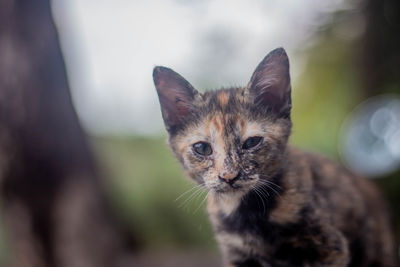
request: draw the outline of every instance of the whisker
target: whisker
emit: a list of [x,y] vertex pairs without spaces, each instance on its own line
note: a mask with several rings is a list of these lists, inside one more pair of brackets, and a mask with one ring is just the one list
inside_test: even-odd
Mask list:
[[262,193],[266,194],[266,198],[267,200],[270,195],[270,192],[266,190],[265,189],[265,188],[260,185],[260,186],[257,187],[259,191],[264,192]]
[[183,196],[187,195],[187,194],[195,189],[200,187],[204,185],[203,184],[199,184],[197,185],[196,185],[191,188],[183,193],[177,197],[174,201],[175,202],[182,198]]
[[265,214],[266,209],[265,207],[265,203],[264,203],[262,195],[257,188],[258,187],[253,186],[254,191],[260,199],[263,207],[263,213]]
[[204,198],[196,209],[193,213],[194,214],[197,212],[206,200],[207,199],[210,192],[207,192],[207,193]]
[[[281,198],[281,197],[280,193],[271,186],[270,186],[269,182],[268,184],[265,180],[259,180],[258,182],[263,185],[264,185],[269,189],[275,193],[276,195],[277,196]],[[264,187],[263,190],[265,190]]]
[[264,189],[264,188],[260,186],[256,188],[259,190],[257,191],[260,191],[262,193],[266,200],[268,200],[269,195],[270,196],[269,192]]
[[276,189],[282,189],[281,186],[280,186],[273,182],[269,180],[265,179],[262,179],[258,180],[266,183],[267,183],[276,187],[278,188]]
[[183,203],[179,205],[179,208],[183,207],[183,206],[196,196],[197,196],[197,195],[200,191],[201,193],[202,187],[197,187],[197,188],[194,192],[193,191],[190,195]]
[[182,205],[182,208],[188,208],[189,204],[195,200],[196,199],[198,199],[199,195],[200,197],[203,192],[204,191],[202,191],[197,191],[195,195],[188,201],[187,202],[186,204]]
[[196,195],[197,196],[192,199],[198,201],[199,197],[204,193],[204,191],[200,191],[200,193]]
[[268,180],[265,180],[265,182],[266,182],[277,187],[278,189],[282,189],[281,186],[280,186],[273,182]]

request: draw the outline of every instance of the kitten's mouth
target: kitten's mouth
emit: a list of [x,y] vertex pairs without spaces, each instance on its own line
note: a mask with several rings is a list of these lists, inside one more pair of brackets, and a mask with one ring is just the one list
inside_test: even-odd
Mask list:
[[228,184],[228,185],[214,189],[215,192],[219,193],[223,193],[235,191],[240,190],[242,187],[239,185],[232,184]]
[[221,184],[211,189],[216,193],[222,194],[231,193],[235,193],[240,192],[244,193],[248,192],[251,188],[251,184],[247,183],[241,183],[237,182],[239,183],[229,184]]
[[228,193],[245,192],[249,191],[254,183],[254,178],[249,178],[245,179],[240,179],[234,182],[221,182],[211,187],[210,190],[216,193],[222,194],[224,193]]

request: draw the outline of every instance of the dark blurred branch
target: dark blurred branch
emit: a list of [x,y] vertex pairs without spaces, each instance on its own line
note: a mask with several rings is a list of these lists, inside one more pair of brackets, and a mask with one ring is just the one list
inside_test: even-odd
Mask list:
[[56,29],[51,16],[49,0],[32,1],[28,0],[1,0],[0,5],[0,169],[1,203],[12,254],[9,258],[10,266],[33,266],[37,267],[54,266],[114,266],[130,251],[125,234],[113,217],[107,205],[105,197],[87,141],[72,105],[63,58],[60,49]]

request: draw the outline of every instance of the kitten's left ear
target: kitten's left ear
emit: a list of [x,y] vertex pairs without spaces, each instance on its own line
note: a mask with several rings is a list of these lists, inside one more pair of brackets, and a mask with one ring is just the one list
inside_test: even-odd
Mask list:
[[259,64],[253,74],[247,88],[254,100],[255,104],[267,108],[280,117],[290,118],[291,102],[291,91],[288,56],[283,48],[277,48],[269,53]]
[[194,109],[193,103],[198,93],[189,82],[185,80],[182,76],[170,69],[165,67],[158,66],[153,69],[153,77],[159,98],[162,114],[167,131],[171,133],[176,129],[183,125],[183,123],[189,114],[190,116]]

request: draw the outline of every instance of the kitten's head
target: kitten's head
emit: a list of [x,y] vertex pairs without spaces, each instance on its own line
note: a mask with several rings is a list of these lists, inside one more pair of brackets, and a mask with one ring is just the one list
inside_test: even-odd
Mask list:
[[245,194],[255,186],[271,179],[279,170],[284,159],[285,150],[291,127],[290,113],[291,107],[291,91],[289,71],[289,61],[284,49],[278,48],[268,54],[260,63],[253,74],[248,85],[242,88],[232,88],[209,91],[202,94],[195,90],[191,84],[178,74],[168,68],[162,67],[155,67],[153,77],[160,101],[162,114],[169,137],[170,146],[190,177],[213,192],[224,194],[235,193]]

